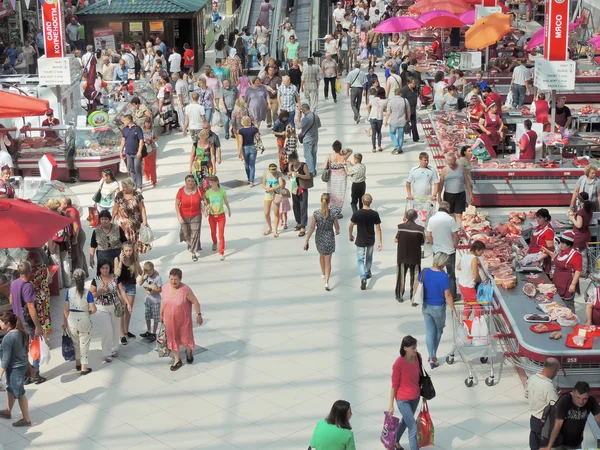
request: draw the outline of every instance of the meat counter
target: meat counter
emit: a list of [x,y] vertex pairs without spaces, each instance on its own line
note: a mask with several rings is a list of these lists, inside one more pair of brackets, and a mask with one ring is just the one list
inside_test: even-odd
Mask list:
[[16,162],[16,166],[23,176],[40,176],[38,165],[40,158],[46,154],[51,154],[57,164],[55,172],[57,179],[63,181],[70,181],[71,170],[74,170],[73,160],[74,152],[74,128],[69,125],[60,125],[52,127],[44,127],[34,128],[28,126],[21,128],[18,141],[18,157]]
[[[510,167],[510,160],[496,160],[477,166],[473,166],[471,173],[473,194],[472,204],[476,206],[527,206],[536,207],[540,205],[551,206],[569,206],[577,179],[584,174],[584,168],[574,166],[571,162],[566,162],[558,168],[546,168],[536,164],[528,163],[526,168],[516,168]],[[505,166],[511,168],[499,168]]]
[[75,164],[79,173],[79,179],[83,181],[97,181],[101,179],[101,171],[110,167],[115,175],[118,173],[118,168],[120,160],[120,154],[119,150],[121,138],[122,137],[109,126],[99,127],[78,128],[76,132],[75,145]]

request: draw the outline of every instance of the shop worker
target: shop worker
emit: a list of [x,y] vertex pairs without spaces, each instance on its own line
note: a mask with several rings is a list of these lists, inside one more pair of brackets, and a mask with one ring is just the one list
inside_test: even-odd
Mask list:
[[551,216],[549,212],[546,208],[541,208],[536,213],[537,226],[532,231],[532,236],[530,241],[529,250],[530,254],[542,252],[543,257],[542,267],[545,273],[549,275],[551,268],[551,261],[547,254],[543,253],[541,248],[546,248],[552,250],[554,249],[554,240],[555,234],[551,224]]
[[[59,125],[60,121],[54,117],[54,113],[52,109],[48,109],[46,112],[46,119],[42,123],[42,127],[50,127]],[[58,138],[58,134],[54,131],[43,131],[44,137],[47,138]]]
[[[557,128],[563,127],[569,130],[572,120],[572,116],[570,108],[565,105],[566,101],[566,97],[563,96],[557,99],[556,103],[556,107],[555,122]],[[550,116],[552,112],[552,108],[550,108],[549,112]]]
[[[556,448],[563,450],[581,448],[588,416],[591,412],[596,422],[600,427],[600,406],[595,397],[590,395],[590,385],[586,382],[580,381],[575,384],[572,392],[561,395],[556,403],[556,408],[555,423],[547,447],[544,447],[540,450],[549,450]],[[560,434],[561,438],[561,445],[556,445]]]
[[600,327],[600,287],[596,286],[595,288],[589,296],[587,300],[586,309],[586,326],[595,325],[596,327]]
[[543,424],[541,420],[544,408],[552,401],[555,402],[558,398],[557,392],[552,381],[557,374],[560,367],[559,361],[555,358],[549,357],[544,363],[541,373],[533,374],[527,381],[525,389],[525,396],[528,400],[530,415],[530,426],[529,445],[531,450],[539,450],[543,444],[541,434]]
[[134,182],[137,189],[141,191],[143,182],[142,177],[142,148],[144,144],[144,138],[142,129],[134,123],[131,114],[126,114],[123,119],[124,127],[122,131],[122,137],[120,147],[120,157],[126,160],[128,171],[131,178]]
[[525,133],[521,137],[518,143],[518,146],[520,150],[519,155],[519,159],[524,160],[535,160],[536,152],[536,142],[538,137],[536,132],[532,130],[532,124],[531,120],[527,119],[524,121]]
[[552,280],[557,289],[557,293],[562,299],[566,306],[574,312],[575,308],[574,302],[575,294],[579,292],[579,279],[581,275],[582,267],[582,256],[580,252],[574,248],[575,234],[572,230],[566,230],[560,237],[560,243],[557,254],[545,247],[542,247],[542,251],[554,260],[555,269]]

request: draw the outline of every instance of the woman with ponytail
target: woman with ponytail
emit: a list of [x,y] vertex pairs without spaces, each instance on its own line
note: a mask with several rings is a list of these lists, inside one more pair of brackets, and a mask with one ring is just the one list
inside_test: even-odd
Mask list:
[[315,245],[320,255],[319,260],[323,279],[325,280],[325,290],[330,291],[329,282],[331,271],[331,263],[332,255],[335,251],[335,241],[334,228],[336,236],[340,231],[339,224],[335,214],[331,211],[330,204],[330,194],[323,193],[321,196],[321,207],[314,212],[310,229],[306,237],[306,241],[303,250],[308,251],[310,239],[316,227]]
[[92,293],[87,289],[85,289],[85,281],[86,277],[83,270],[77,269],[73,274],[73,279],[75,283],[74,287],[70,288],[66,295],[64,309],[64,320],[63,329],[68,328],[74,345],[76,362],[76,370],[81,372],[81,375],[88,375],[93,369],[87,368],[88,362],[88,353],[92,335],[92,323],[90,315],[95,313],[97,310]]
[[23,427],[31,425],[28,407],[28,402],[26,397],[24,388],[25,376],[29,366],[28,361],[28,349],[29,337],[18,317],[11,311],[5,311],[0,314],[0,328],[6,333],[0,345],[1,364],[0,365],[0,378],[6,373],[7,408],[0,411],[0,418],[7,419],[11,419],[11,414],[15,401],[18,401],[23,417],[12,424],[15,427]]

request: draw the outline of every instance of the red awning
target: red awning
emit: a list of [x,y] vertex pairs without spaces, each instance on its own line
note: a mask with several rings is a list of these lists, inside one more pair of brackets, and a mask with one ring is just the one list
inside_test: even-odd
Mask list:
[[30,116],[43,116],[50,106],[48,101],[20,94],[16,94],[0,90],[0,105],[3,105],[0,109],[0,118],[10,118]]

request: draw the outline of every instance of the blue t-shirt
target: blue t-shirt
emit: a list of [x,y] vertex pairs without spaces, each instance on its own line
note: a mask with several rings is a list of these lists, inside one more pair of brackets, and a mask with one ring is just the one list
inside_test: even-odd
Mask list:
[[125,139],[125,146],[124,150],[127,155],[136,155],[138,151],[139,146],[139,142],[144,140],[143,131],[137,124],[132,127],[123,127],[122,134]]
[[448,274],[444,271],[436,271],[429,269],[424,269],[419,276],[419,281],[422,281],[424,274],[424,286],[425,290],[424,295],[424,301],[427,305],[434,306],[441,306],[445,305],[445,290],[450,288]]
[[12,49],[10,48],[6,50],[6,55],[9,57],[11,66],[15,67],[14,66],[16,61],[16,59],[18,55],[18,51],[16,49]]

